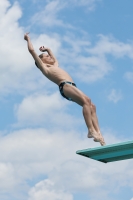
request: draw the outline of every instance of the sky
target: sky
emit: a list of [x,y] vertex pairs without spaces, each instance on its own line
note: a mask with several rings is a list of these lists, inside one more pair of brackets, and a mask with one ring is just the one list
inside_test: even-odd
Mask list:
[[43,45],[52,49],[59,62],[60,67],[67,71],[72,77],[78,88],[86,94],[96,106],[97,114],[101,130],[107,144],[133,140],[133,97],[132,93],[133,83],[133,11],[133,0],[69,0],[65,1],[59,0],[21,0],[17,1],[13,0],[0,0],[0,108],[0,200],[7,200],[101,200],[105,199],[110,200],[133,200],[133,169],[132,171],[133,160],[127,160],[105,164],[77,155],[76,152],[78,150],[100,146],[91,139],[87,139],[87,129],[82,114],[82,108],[72,102],[68,101],[61,96],[59,92],[58,86],[48,80],[39,70],[35,65],[33,60],[27,49],[27,45],[23,35],[27,32],[30,32],[30,38],[37,53],[39,54],[39,47]]

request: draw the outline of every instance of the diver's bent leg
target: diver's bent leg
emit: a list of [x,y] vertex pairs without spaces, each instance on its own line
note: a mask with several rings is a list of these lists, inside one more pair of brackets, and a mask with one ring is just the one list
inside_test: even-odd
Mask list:
[[63,88],[63,89],[65,96],[69,97],[70,98],[75,102],[81,106],[83,107],[83,114],[86,124],[88,128],[88,133],[93,137],[95,142],[100,142],[101,145],[105,145],[104,139],[96,133],[92,120],[91,107],[91,102],[90,98],[85,95],[84,93],[74,86],[67,84],[65,84]]
[[68,98],[72,98],[72,100],[78,104],[83,107],[83,114],[86,124],[88,128],[88,131],[92,133],[95,133],[95,130],[92,122],[91,113],[91,102],[90,98],[87,97],[84,93],[74,86],[73,86],[69,84],[65,84],[63,88],[63,89],[65,96],[70,97]]

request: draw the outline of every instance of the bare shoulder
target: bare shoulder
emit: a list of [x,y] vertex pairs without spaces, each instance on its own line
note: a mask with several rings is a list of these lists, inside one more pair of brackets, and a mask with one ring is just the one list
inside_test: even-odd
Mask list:
[[59,64],[57,59],[55,59],[54,67],[55,65],[55,67],[59,67]]

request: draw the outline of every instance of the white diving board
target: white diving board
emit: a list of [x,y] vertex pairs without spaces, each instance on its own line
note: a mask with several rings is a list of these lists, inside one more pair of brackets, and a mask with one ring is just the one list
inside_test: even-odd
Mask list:
[[85,150],[79,150],[75,152],[78,154],[92,159],[105,163],[117,161],[129,159],[133,158],[133,141],[127,141],[129,142],[124,142],[115,144],[102,146],[100,147],[84,149]]

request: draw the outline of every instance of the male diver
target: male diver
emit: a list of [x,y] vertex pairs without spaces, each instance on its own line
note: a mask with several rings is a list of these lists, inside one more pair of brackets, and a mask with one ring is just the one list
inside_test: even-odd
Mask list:
[[59,67],[57,59],[55,57],[50,49],[43,46],[42,46],[38,49],[42,52],[47,52],[47,55],[46,53],[42,53],[42,54],[38,56],[34,49],[29,36],[29,32],[24,35],[24,38],[27,42],[28,49],[30,53],[33,57],[36,65],[48,79],[58,85],[61,95],[68,100],[76,103],[81,106],[82,106],[83,110],[83,114],[86,124],[88,128],[88,132],[87,137],[90,138],[94,138],[95,143],[96,142],[100,142],[100,143],[103,147],[105,144],[105,142],[100,130],[99,124],[98,123],[98,119],[96,113],[96,109],[95,105],[91,102],[91,99],[87,96],[80,90],[76,87],[76,85],[70,75],[65,71]]

